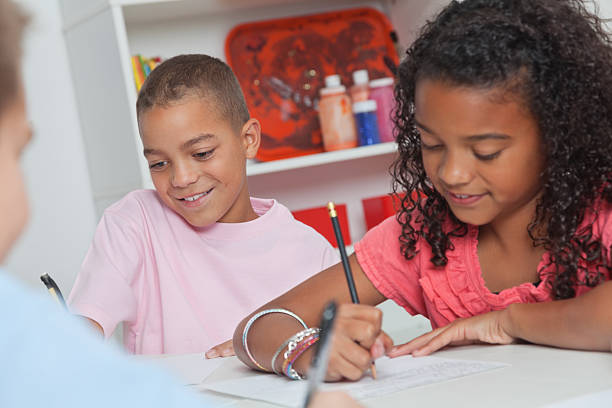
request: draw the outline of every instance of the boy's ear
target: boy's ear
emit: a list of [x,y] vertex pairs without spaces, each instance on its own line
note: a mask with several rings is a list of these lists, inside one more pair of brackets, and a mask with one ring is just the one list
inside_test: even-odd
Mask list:
[[261,127],[259,122],[257,119],[251,118],[243,125],[241,136],[242,140],[244,146],[247,159],[251,159],[255,158],[257,152],[261,141]]

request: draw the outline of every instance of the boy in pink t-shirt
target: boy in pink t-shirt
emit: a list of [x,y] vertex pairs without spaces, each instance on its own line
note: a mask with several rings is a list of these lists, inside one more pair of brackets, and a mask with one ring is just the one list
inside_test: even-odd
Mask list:
[[181,353],[202,352],[231,338],[234,327],[250,311],[286,291],[312,275],[337,262],[337,255],[328,242],[311,228],[295,220],[286,208],[273,200],[254,199],[249,196],[246,174],[246,159],[254,158],[261,140],[260,123],[249,115],[240,86],[230,68],[218,59],[203,55],[182,55],[167,60],[154,70],[144,83],[137,101],[138,125],[156,191],[146,190],[132,192],[105,211],[70,297],[70,304],[73,311],[91,320],[108,338],[119,323],[124,322],[124,344],[130,352],[140,354]]

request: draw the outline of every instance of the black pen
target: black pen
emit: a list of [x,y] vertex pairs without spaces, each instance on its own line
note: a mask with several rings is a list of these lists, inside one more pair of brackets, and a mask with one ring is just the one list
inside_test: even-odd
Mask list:
[[335,302],[331,301],[326,305],[321,318],[319,339],[311,365],[307,375],[308,378],[307,393],[304,401],[303,408],[307,408],[312,398],[317,391],[320,385],[324,380],[327,369],[329,357],[329,352],[331,345],[331,341],[337,308]]
[[63,296],[59,288],[53,279],[46,273],[42,275],[41,274],[40,278],[47,288],[52,297],[65,308],[68,309],[66,304]]
[[[350,265],[346,251],[343,238],[334,203],[329,201],[328,205],[328,209],[334,231],[344,270],[352,302],[355,304],[359,304],[359,300],[356,289]],[[371,363],[371,373],[373,378],[376,379],[376,370],[374,362]]]

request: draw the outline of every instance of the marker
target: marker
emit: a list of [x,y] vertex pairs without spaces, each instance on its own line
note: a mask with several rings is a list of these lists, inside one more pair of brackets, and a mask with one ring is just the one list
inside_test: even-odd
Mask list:
[[316,350],[308,374],[308,381],[306,397],[304,401],[303,408],[307,408],[312,398],[317,391],[320,385],[324,380],[327,369],[329,357],[329,353],[331,346],[331,340],[336,314],[337,307],[334,301],[330,301],[326,306],[323,312],[320,325],[320,335]]
[[66,304],[63,296],[59,288],[53,279],[46,273],[42,275],[41,274],[40,278],[47,288],[52,297],[65,308],[68,309]]
[[[350,265],[346,251],[342,234],[336,212],[334,203],[330,201],[328,204],[328,209],[340,253],[341,259],[350,293],[351,297],[352,303],[359,304],[359,300],[356,289]],[[371,374],[374,379],[376,379],[376,370],[374,362],[371,363]]]

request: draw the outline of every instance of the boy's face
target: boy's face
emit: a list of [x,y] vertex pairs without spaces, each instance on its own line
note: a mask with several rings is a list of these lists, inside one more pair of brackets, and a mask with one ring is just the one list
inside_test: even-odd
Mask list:
[[155,106],[141,114],[139,122],[140,132],[144,147],[144,153],[149,165],[152,180],[159,195],[165,204],[183,217],[187,222],[196,227],[203,227],[218,222],[243,222],[251,220],[256,217],[251,206],[246,181],[246,159],[255,157],[260,139],[259,123],[253,119],[246,122],[239,134],[227,120],[223,120],[207,103],[196,97],[186,97],[181,100],[168,106]]
[[415,97],[415,116],[422,143],[422,157],[426,173],[438,192],[443,195],[456,217],[463,222],[475,225],[482,225],[507,220],[515,216],[528,220],[532,218],[538,196],[542,186],[542,173],[545,161],[537,121],[517,102],[518,96],[506,101],[499,98],[501,90],[483,90],[452,86],[437,81],[423,80],[417,83]]
[[0,263],[4,260],[10,248],[16,240],[25,226],[28,216],[28,202],[19,161],[21,154],[31,137],[31,131],[27,120],[23,92],[21,91],[16,99],[2,113],[0,117],[0,184],[2,191],[0,198]]

